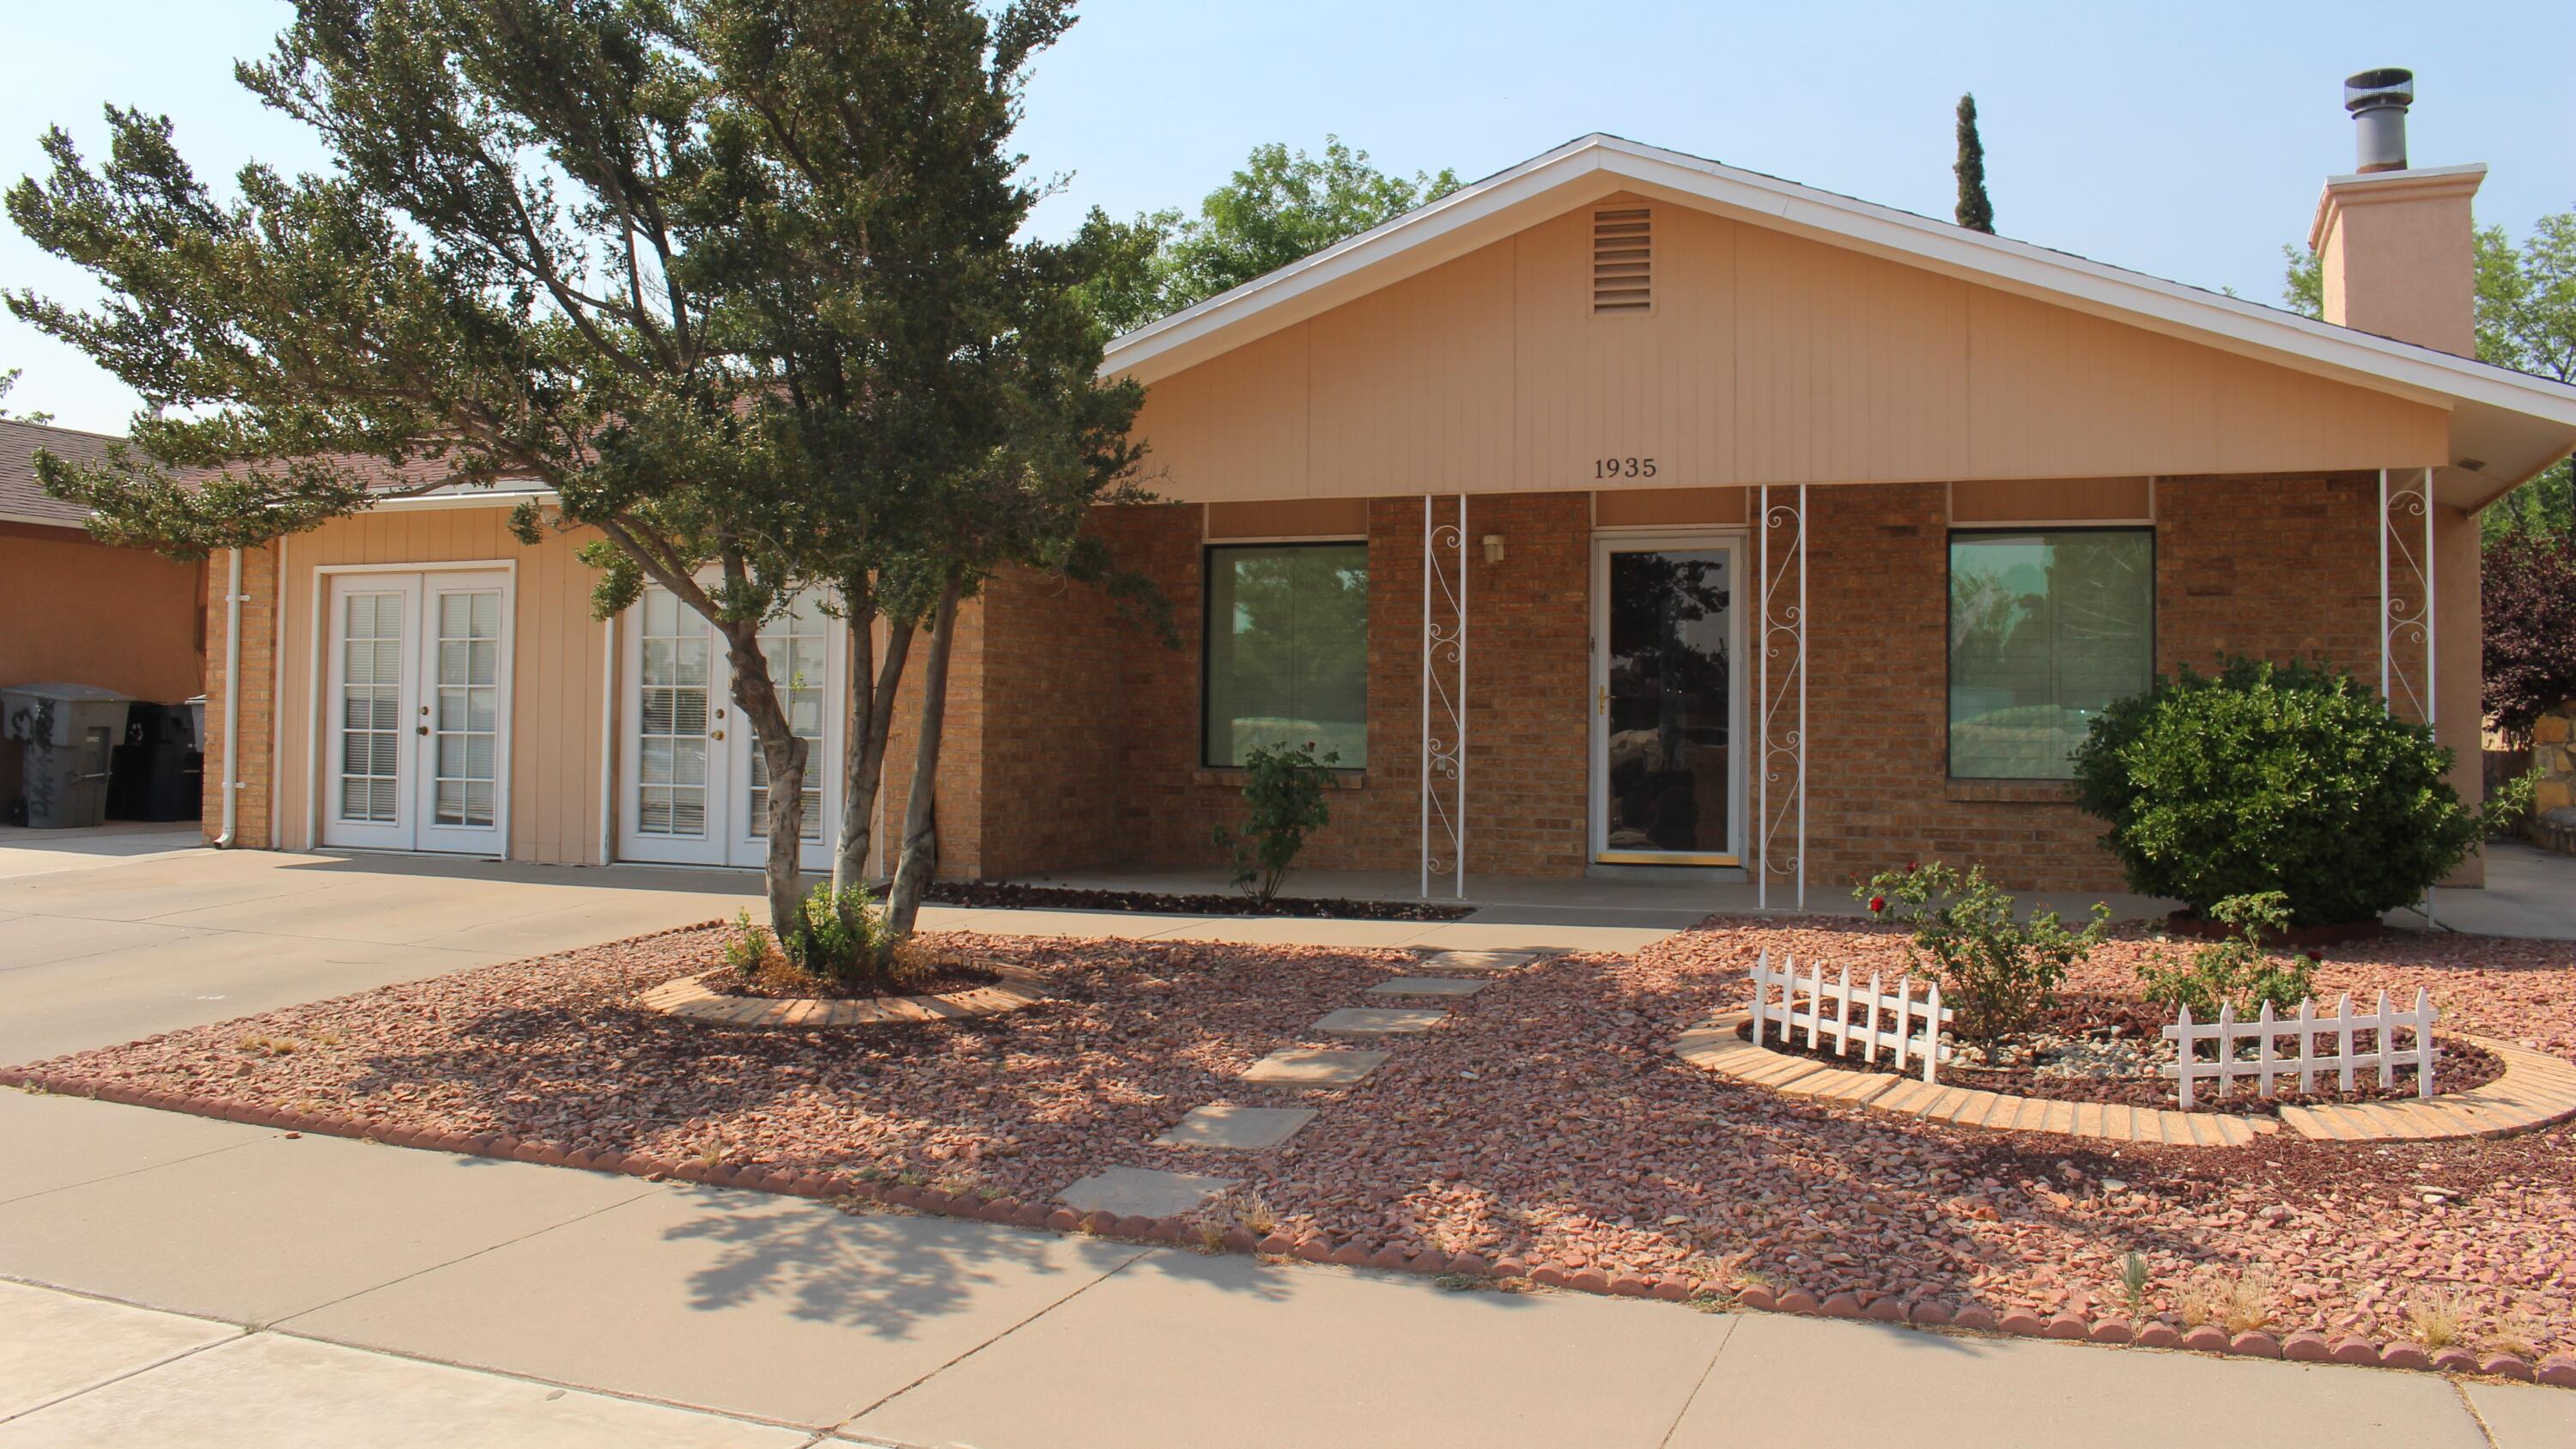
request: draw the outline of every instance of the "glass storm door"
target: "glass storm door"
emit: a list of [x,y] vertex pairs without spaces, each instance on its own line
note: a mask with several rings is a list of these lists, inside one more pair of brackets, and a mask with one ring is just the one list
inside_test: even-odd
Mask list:
[[1733,597],[1739,582],[1737,541],[1715,536],[1600,537],[1595,544],[1594,692],[1591,827],[1593,858],[1606,863],[1725,865],[1739,860],[1742,811],[1741,701],[1731,673],[1741,650]]
[[324,708],[327,763],[322,842],[334,846],[501,855],[501,813],[507,784],[508,578],[500,572],[437,572],[334,575],[329,597],[329,676]]
[[[624,674],[627,683],[619,838],[619,858],[679,864],[758,866],[765,856],[767,781],[752,730],[733,703],[722,636],[702,617],[664,589],[649,586],[627,616]],[[828,865],[838,732],[826,702],[837,697],[836,622],[810,597],[764,628],[761,643],[794,728],[811,742],[806,783],[803,861],[810,869]]]

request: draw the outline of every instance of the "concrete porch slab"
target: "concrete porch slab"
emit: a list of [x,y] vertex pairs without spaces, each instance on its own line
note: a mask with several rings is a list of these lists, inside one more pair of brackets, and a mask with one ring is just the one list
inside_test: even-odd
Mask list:
[[1160,1217],[1187,1213],[1238,1184],[1237,1179],[1118,1166],[1102,1170],[1070,1184],[1058,1194],[1057,1201],[1079,1213],[1106,1211],[1122,1216]]
[[1373,1050],[1288,1048],[1277,1051],[1245,1070],[1240,1079],[1248,1083],[1307,1089],[1336,1088],[1360,1083],[1392,1057],[1390,1052]]
[[1479,979],[1433,977],[1399,977],[1371,986],[1366,994],[1378,996],[1430,998],[1464,997],[1476,994],[1492,983]]
[[1446,1018],[1447,1012],[1423,1008],[1342,1008],[1329,1013],[1314,1023],[1310,1029],[1318,1034],[1362,1037],[1376,1037],[1424,1032]]
[[1264,1150],[1284,1142],[1318,1115],[1313,1109],[1270,1108],[1211,1103],[1191,1110],[1170,1130],[1153,1140],[1157,1146],[1247,1151]]

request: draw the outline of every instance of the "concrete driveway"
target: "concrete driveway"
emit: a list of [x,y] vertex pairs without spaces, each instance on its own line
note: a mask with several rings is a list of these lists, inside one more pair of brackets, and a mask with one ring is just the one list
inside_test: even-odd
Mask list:
[[330,856],[205,849],[192,822],[184,827],[114,827],[94,832],[0,830],[0,1062],[17,1063],[368,988],[732,915],[757,901],[757,877],[728,872],[523,866],[391,856]]

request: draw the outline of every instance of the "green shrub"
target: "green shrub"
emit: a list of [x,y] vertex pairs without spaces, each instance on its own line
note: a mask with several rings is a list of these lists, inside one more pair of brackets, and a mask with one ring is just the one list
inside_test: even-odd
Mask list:
[[2518,838],[2525,832],[2537,811],[2537,791],[2541,771],[2533,769],[2506,781],[2498,787],[2485,806],[2482,822],[2486,839],[2497,840]]
[[2278,1014],[2293,1014],[2313,993],[2313,958],[2292,958],[2286,962],[2268,956],[2261,947],[2265,933],[2277,937],[2289,927],[2286,897],[2278,891],[2221,900],[2211,908],[2210,917],[2231,928],[2231,935],[2200,948],[2187,966],[2150,960],[2137,969],[2146,997],[2169,1008],[2189,1007],[2198,1019],[2214,1018],[2223,1006],[2233,1005],[2240,1017],[2253,1017],[2267,1001]]
[[2069,932],[2054,911],[2040,910],[2024,920],[2016,912],[2013,898],[1992,885],[1979,865],[1962,875],[1941,862],[1882,872],[1854,889],[1875,917],[1911,925],[1915,947],[1931,959],[1938,971],[1945,1005],[1954,1009],[1954,1031],[1965,1040],[1988,1040],[2022,1030],[2051,1002],[2070,965],[2085,958],[2108,930],[2109,908],[2097,902],[2089,925],[2080,932]]
[[1240,834],[1220,825],[1214,832],[1214,842],[1228,853],[1232,883],[1264,907],[1275,898],[1309,835],[1329,822],[1329,809],[1324,799],[1332,779],[1330,767],[1339,759],[1338,750],[1317,755],[1312,742],[1291,748],[1273,745],[1255,746],[1246,756],[1247,781],[1242,792],[1250,818]]
[[2309,665],[2232,660],[2212,679],[2189,669],[2105,710],[2074,754],[2075,783],[2082,806],[2111,826],[2104,839],[2136,892],[2179,899],[2205,915],[2228,898],[2281,891],[2294,925],[2371,921],[2390,909],[2413,903],[2474,846],[2480,825],[2445,778],[2454,756],[2423,726],[2398,720],[2350,676]]
[[787,955],[792,964],[807,975],[846,986],[883,985],[893,969],[895,942],[887,930],[883,908],[863,886],[851,886],[836,893],[827,881],[814,887],[803,904],[799,935],[787,945]]

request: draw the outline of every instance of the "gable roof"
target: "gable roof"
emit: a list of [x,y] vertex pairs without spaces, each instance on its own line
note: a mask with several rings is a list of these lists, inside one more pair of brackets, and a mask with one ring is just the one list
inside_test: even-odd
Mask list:
[[83,529],[91,510],[47,495],[37,479],[33,456],[39,449],[77,462],[93,462],[103,457],[109,446],[122,440],[113,436],[13,419],[0,419],[0,521]]
[[2444,468],[2444,500],[2477,507],[2576,447],[2576,388],[2417,345],[2344,328],[2287,311],[1598,132],[1570,142],[1268,274],[1125,334],[1108,347],[1101,371],[1151,383],[1601,197],[1625,191],[1667,200],[2249,357],[2448,408],[2453,414],[2451,456],[2480,466]]

